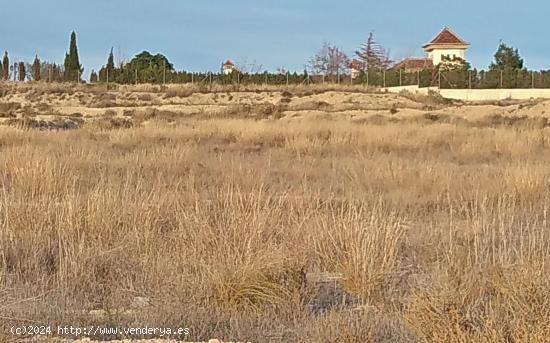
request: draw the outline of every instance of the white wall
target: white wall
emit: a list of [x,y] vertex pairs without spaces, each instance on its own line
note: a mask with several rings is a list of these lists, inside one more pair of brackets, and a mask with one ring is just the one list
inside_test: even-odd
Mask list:
[[508,99],[519,100],[526,100],[540,98],[545,98],[550,99],[550,89],[471,89],[443,89],[438,92],[445,98],[469,101],[500,100]]
[[509,99],[516,100],[525,100],[541,98],[546,99],[550,99],[550,89],[441,89],[441,90],[436,87],[419,88],[418,86],[405,86],[401,87],[389,87],[382,90],[392,93],[398,93],[402,91],[406,91],[423,94],[428,94],[430,90],[437,92],[445,98],[468,101],[493,101]]

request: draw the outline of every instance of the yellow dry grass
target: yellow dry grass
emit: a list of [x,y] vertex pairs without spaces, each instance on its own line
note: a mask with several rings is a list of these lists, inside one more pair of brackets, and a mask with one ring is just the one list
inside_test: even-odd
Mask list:
[[[193,330],[188,340],[217,337],[229,340],[300,342],[547,342],[550,335],[549,222],[550,131],[545,128],[506,125],[474,127],[449,123],[386,122],[379,125],[332,118],[286,120],[191,116],[167,121],[149,117],[148,124],[118,128],[87,125],[73,131],[41,131],[0,126],[0,329],[16,323],[187,326]],[[320,314],[307,311],[309,293],[304,291],[303,272],[342,273],[347,292],[361,302],[357,306]],[[126,308],[135,295],[151,298],[151,307],[128,315],[113,313],[104,318],[89,318],[89,310]]]

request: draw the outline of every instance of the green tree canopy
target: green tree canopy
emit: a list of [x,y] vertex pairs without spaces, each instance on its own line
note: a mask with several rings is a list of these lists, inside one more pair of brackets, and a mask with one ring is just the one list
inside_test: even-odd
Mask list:
[[147,51],[144,51],[137,55],[128,63],[123,68],[123,74],[118,82],[126,83],[135,82],[136,74],[139,82],[156,83],[161,83],[163,80],[163,76],[164,72],[168,73],[174,71],[174,67],[164,55],[160,54],[153,55]]
[[18,67],[19,75],[18,73],[19,79],[18,77],[19,81],[24,82],[26,78],[27,74],[26,66],[24,62],[19,62]]
[[36,54],[34,61],[32,65],[31,74],[32,78],[36,81],[40,81],[41,79],[41,62],[37,55]]
[[8,53],[6,50],[3,58],[1,75],[1,79],[6,80],[10,79],[9,78],[10,63]]
[[133,67],[137,68],[139,70],[145,70],[151,68],[156,68],[160,69],[166,67],[166,70],[172,71],[174,68],[173,66],[164,55],[160,54],[153,55],[146,51],[144,51],[136,56],[128,63]]
[[517,48],[509,46],[503,42],[501,42],[494,56],[494,62],[492,62],[490,66],[490,70],[518,69],[523,69],[524,65],[524,61],[521,57]]
[[66,55],[64,63],[65,71],[65,81],[80,81],[80,78],[84,69],[82,67],[80,63],[79,58],[77,44],[76,33],[73,31],[71,34],[70,42],[69,51]]

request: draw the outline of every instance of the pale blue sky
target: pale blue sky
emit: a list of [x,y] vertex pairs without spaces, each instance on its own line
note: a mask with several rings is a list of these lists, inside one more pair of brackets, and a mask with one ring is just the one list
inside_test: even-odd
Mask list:
[[308,59],[324,41],[332,42],[351,54],[368,36],[369,31],[374,30],[377,40],[390,50],[394,60],[410,55],[423,56],[421,46],[447,24],[472,45],[466,56],[474,66],[484,68],[489,64],[500,39],[519,48],[529,68],[550,68],[550,27],[547,23],[550,6],[548,1],[464,0],[459,1],[433,0],[401,1],[335,0],[235,0],[231,1],[211,0],[56,0],[0,0],[2,19],[0,23],[0,49],[7,49],[13,59],[31,60],[37,52],[42,59],[62,62],[68,46],[70,32],[76,29],[81,58],[86,74],[104,64],[109,50],[113,46],[116,54],[128,59],[143,50],[163,53],[175,64],[176,68],[197,71],[218,70],[223,59],[230,58],[237,61],[255,62],[272,71],[279,67],[301,71]]

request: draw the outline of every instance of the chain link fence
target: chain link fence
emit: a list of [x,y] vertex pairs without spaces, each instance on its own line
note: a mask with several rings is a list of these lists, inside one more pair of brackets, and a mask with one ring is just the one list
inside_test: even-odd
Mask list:
[[199,73],[164,71],[158,75],[150,75],[136,71],[127,75],[124,79],[113,79],[110,83],[129,84],[186,84],[209,85],[306,85],[319,84],[348,85],[358,85],[383,88],[404,86],[437,87],[443,89],[491,89],[506,88],[510,89],[545,88],[550,88],[550,71],[506,70],[480,71],[476,70],[462,71],[440,71],[436,69],[430,69],[411,71],[391,70],[373,70],[357,72],[353,78],[350,74],[342,75],[310,75],[306,73],[263,73],[255,74],[236,72],[226,75],[222,73]]

